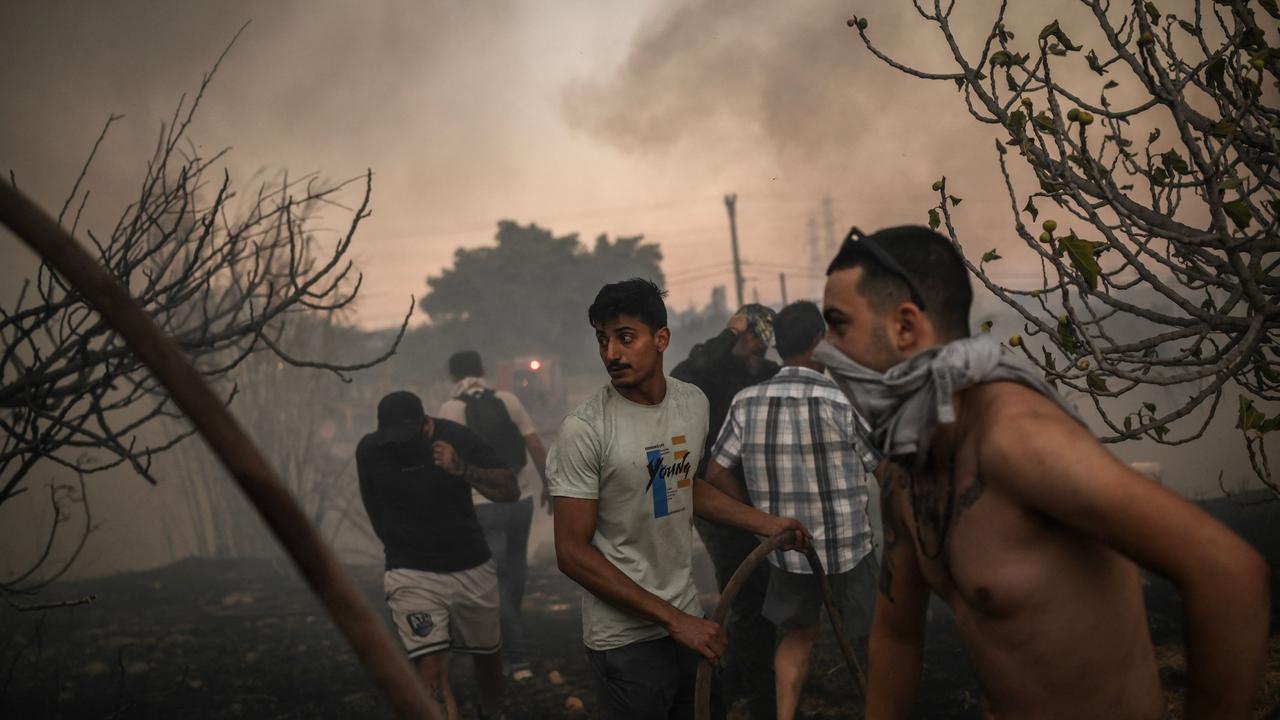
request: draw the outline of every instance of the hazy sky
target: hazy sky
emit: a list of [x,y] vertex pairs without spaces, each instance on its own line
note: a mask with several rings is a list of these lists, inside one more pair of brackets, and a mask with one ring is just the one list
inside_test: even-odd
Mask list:
[[[1009,213],[996,181],[990,131],[968,118],[953,87],[908,79],[870,57],[844,23],[854,9],[846,2],[602,2],[187,2],[125,0],[118,2],[6,3],[0,10],[0,170],[14,170],[20,186],[56,210],[108,114],[121,113],[88,180],[92,223],[104,234],[135,187],[159,127],[244,22],[252,21],[215,79],[190,134],[204,153],[230,146],[227,165],[246,194],[260,170],[345,178],[374,170],[373,215],[359,234],[355,253],[367,281],[357,320],[367,326],[390,325],[425,288],[424,278],[450,262],[455,248],[491,242],[496,220],[536,221],[559,232],[643,234],[662,246],[674,306],[704,303],[711,286],[731,281],[723,194],[737,192],[743,257],[763,300],[777,301],[777,271],[789,271],[793,295],[818,288],[805,240],[807,219],[830,193],[837,232],[855,222],[865,229],[924,220],[932,180],[946,172],[967,202],[960,216],[984,236],[975,246],[1008,242]],[[890,11],[861,10],[890,47],[921,63],[943,62],[927,26],[906,6]],[[961,13],[960,24],[986,24],[991,4],[980,1]],[[6,235],[0,248],[7,260],[30,257]],[[6,281],[30,265],[5,262]],[[1031,17],[1029,35],[1045,20]]]
[[[226,164],[244,194],[253,191],[259,172],[346,178],[374,171],[373,215],[360,230],[354,252],[366,280],[356,320],[369,328],[393,324],[459,248],[490,244],[498,219],[540,223],[560,233],[644,235],[661,246],[673,306],[703,305],[713,285],[732,283],[723,194],[736,191],[745,271],[764,302],[778,301],[777,273],[787,270],[792,298],[820,288],[806,243],[806,221],[830,194],[836,230],[923,222],[936,197],[929,187],[942,174],[964,202],[955,212],[962,240],[971,255],[997,246],[1007,257],[994,271],[1007,277],[1027,273],[1015,252],[1009,203],[997,172],[992,129],[970,119],[953,85],[909,79],[870,56],[844,21],[855,12],[870,18],[872,36],[895,55],[930,70],[951,69],[937,35],[905,2],[732,0],[419,1],[415,2],[86,0],[85,2],[0,2],[0,172],[14,171],[20,187],[56,212],[108,115],[122,113],[87,180],[89,225],[105,235],[131,198],[161,126],[246,20],[250,23],[215,79],[189,135],[204,154],[231,147]],[[115,551],[157,563],[156,542],[129,528],[131,513],[160,514],[161,496],[133,477],[118,477],[108,524],[85,569],[98,573],[128,565]],[[1130,443],[1119,450],[1127,458],[1159,457],[1178,472],[1168,480],[1182,491],[1205,492],[1227,454],[1239,462],[1240,446],[1225,412],[1208,442],[1171,450]],[[1015,3],[1009,23],[1029,48],[1038,30],[1055,16],[1078,44],[1097,45],[1076,2]],[[0,228],[0,302],[10,303],[33,266],[31,254]],[[996,3],[960,2],[955,19],[970,48],[979,46]],[[1067,61],[1085,82],[1098,82],[1077,54]]]

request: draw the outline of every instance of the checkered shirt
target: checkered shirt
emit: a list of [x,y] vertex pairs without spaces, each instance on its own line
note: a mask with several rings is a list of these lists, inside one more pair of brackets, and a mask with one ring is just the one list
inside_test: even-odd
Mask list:
[[[827,573],[841,573],[852,569],[872,550],[872,534],[868,517],[870,469],[878,466],[879,454],[868,440],[871,431],[835,383],[825,375],[806,368],[785,367],[771,379],[738,392],[710,456],[726,469],[742,463],[751,503],[766,513],[799,519],[811,532]],[[797,552],[774,552],[769,561],[783,570],[798,573],[811,573],[807,560]]]

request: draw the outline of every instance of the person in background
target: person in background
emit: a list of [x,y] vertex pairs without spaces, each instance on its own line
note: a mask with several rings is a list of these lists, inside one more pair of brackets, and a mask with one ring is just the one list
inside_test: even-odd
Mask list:
[[397,391],[384,396],[377,405],[377,431],[364,436],[357,445],[356,455],[360,494],[374,531],[385,548],[384,590],[396,629],[432,700],[450,720],[458,718],[457,704],[448,681],[448,651],[473,655],[481,718],[499,718],[503,685],[497,572],[471,502],[472,489],[497,502],[512,502],[520,497],[515,475],[481,439],[461,424],[426,416],[420,399],[411,392]]
[[[764,357],[772,342],[774,311],[763,305],[749,304],[738,310],[719,334],[695,346],[686,358],[672,369],[671,377],[691,383],[704,393],[709,403],[708,435],[696,476],[704,478],[712,444],[717,438],[733,398],[741,390],[772,377],[778,370],[778,365]],[[762,566],[751,574],[732,603],[726,626],[729,645],[723,661],[726,702],[745,706],[748,715],[767,719],[774,711],[772,659],[775,639],[774,626],[761,616],[761,611],[768,584],[768,569]],[[722,592],[739,565],[759,543],[759,539],[738,529],[697,520],[695,526],[714,567],[718,589]],[[734,468],[731,479],[744,488],[740,468]]]
[[965,262],[949,239],[924,227],[897,227],[857,239],[852,232],[830,265],[823,300],[829,335],[815,353],[873,429],[876,446],[889,458],[879,471],[884,542],[880,588],[872,624],[866,718],[908,718],[921,671],[926,612],[930,591],[947,603],[976,670],[985,717],[1154,719],[1166,716],[1167,706],[1151,641],[1139,565],[1157,573],[1179,587],[1185,607],[1188,718],[1248,718],[1265,667],[1269,606],[1269,569],[1249,545],[1198,507],[1131,469],[1107,451],[1029,362],[1006,350],[988,333],[970,337],[968,324],[972,290]]
[[[867,510],[870,473],[864,469],[864,461],[876,453],[865,441],[867,429],[835,382],[823,374],[823,366],[811,357],[826,331],[822,315],[815,303],[802,301],[784,307],[775,320],[776,347],[784,367],[770,379],[742,390],[733,400],[707,466],[706,482],[770,515],[793,517],[809,528],[850,640],[866,637],[870,624],[878,573]],[[819,632],[824,607],[822,589],[806,558],[792,552],[769,555],[769,580],[761,614],[778,628],[780,634],[774,655],[777,718],[793,720],[808,671],[812,648]],[[746,482],[746,494],[731,472],[740,467]]]
[[[584,645],[596,678],[599,718],[636,720],[693,719],[696,667],[702,656],[717,664],[725,649],[724,633],[718,624],[704,618],[692,577],[691,539],[693,515],[764,536],[795,529],[801,547],[809,537],[797,520],[772,516],[736,501],[694,476],[700,462],[708,420],[708,401],[695,386],[664,376],[662,359],[670,338],[662,292],[650,281],[635,279],[603,286],[587,312],[610,381],[569,414],[549,455],[547,476],[554,501],[555,544],[559,569],[585,589],[582,604]],[[723,708],[713,701],[713,715],[723,717]]]
[[533,514],[533,494],[538,493],[540,506],[550,510],[545,478],[546,451],[525,408],[514,394],[488,387],[480,354],[469,350],[453,354],[448,361],[448,373],[455,384],[448,400],[439,408],[438,417],[467,426],[489,445],[517,476],[521,498],[515,503],[493,503],[476,490],[471,493],[477,517],[497,567],[501,605],[501,627],[505,654],[511,676],[518,681],[531,677],[522,616],[522,604],[526,582],[528,542]]

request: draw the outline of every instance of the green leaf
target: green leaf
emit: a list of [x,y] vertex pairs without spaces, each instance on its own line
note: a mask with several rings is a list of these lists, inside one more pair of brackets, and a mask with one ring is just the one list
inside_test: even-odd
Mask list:
[[995,146],[998,152],[998,154],[1003,155],[1007,154],[1007,150],[1005,149],[1004,144],[997,139],[995,142]]
[[1195,26],[1189,22],[1182,20],[1178,20],[1178,23],[1184,31],[1193,36],[1197,34],[1197,30]]
[[1004,50],[999,50],[991,55],[989,59],[989,63],[991,66],[1008,67],[1012,64],[1012,54]]
[[1218,184],[1221,191],[1236,189],[1242,185],[1242,180],[1237,177],[1228,177]]
[[1068,316],[1064,315],[1058,318],[1057,333],[1060,345],[1069,353],[1074,354],[1079,347],[1079,340],[1075,329]]
[[1038,210],[1033,203],[1032,199],[1029,197],[1023,211],[1029,214],[1034,222],[1038,217]]
[[1158,140],[1161,134],[1161,132],[1158,128],[1151,131],[1148,138],[1148,144],[1153,143]]
[[1095,392],[1109,392],[1106,380],[1098,371],[1088,372],[1086,378],[1088,387]]
[[1207,65],[1205,70],[1206,84],[1220,91],[1225,91],[1225,59],[1219,54]]
[[1160,19],[1161,15],[1154,3],[1148,1],[1144,3],[1144,7],[1152,23],[1158,23]]
[[958,205],[962,202],[962,198],[957,197],[953,195],[948,195],[948,198],[953,206],[953,207]]
[[1252,400],[1242,395],[1239,398],[1239,408],[1236,428],[1245,432],[1259,429],[1266,419],[1264,414],[1255,408]]
[[1154,415],[1157,411],[1157,407],[1154,403],[1148,402],[1143,402],[1142,407],[1150,413]]
[[1251,27],[1244,32],[1240,38],[1239,47],[1250,49],[1265,49],[1266,45],[1264,31],[1259,27]]
[[940,217],[936,208],[928,211],[929,223],[930,229],[936,230],[940,225]]
[[1276,0],[1258,0],[1259,5],[1263,7],[1269,15],[1276,19],[1280,20],[1280,5],[1279,7]]
[[1114,80],[1110,80],[1104,85],[1104,89],[1112,89],[1119,86],[1119,83]]
[[1098,280],[1101,274],[1101,268],[1094,255],[1094,244],[1086,240],[1080,239],[1073,233],[1059,240],[1059,254],[1065,253],[1072,265],[1083,277],[1091,290],[1096,290],[1098,286]]
[[1121,185],[1120,188],[1123,191],[1130,191],[1134,189],[1134,185],[1132,184],[1124,184],[1126,185]]
[[1033,117],[1033,123],[1041,130],[1047,133],[1056,134],[1058,130],[1054,119],[1043,111]]
[[1051,37],[1057,40],[1063,47],[1064,51],[1078,51],[1082,46],[1074,45],[1066,34],[1061,29],[1058,21],[1054,20],[1053,22],[1043,28],[1040,33],[1038,39],[1043,42]]
[[991,262],[998,260],[1003,258],[999,255],[996,249],[992,249],[983,254],[981,261],[982,263]]
[[1021,110],[1015,110],[1009,114],[1008,119],[1005,125],[1015,136],[1022,136],[1027,120],[1026,114]]
[[1231,137],[1235,131],[1235,123],[1229,119],[1222,119],[1210,129],[1210,133],[1216,137],[1227,138]]
[[1132,430],[1132,416],[1125,416],[1123,420],[1123,426],[1125,431],[1127,432]]
[[1260,376],[1270,383],[1280,383],[1280,373],[1272,368],[1261,355],[1259,355],[1260,361],[1254,366]]
[[1246,229],[1251,223],[1253,219],[1253,215],[1251,211],[1242,200],[1234,200],[1223,204],[1223,210],[1236,226],[1240,229]]
[[1190,168],[1186,162],[1173,148],[1160,155],[1163,167],[1172,175],[1177,174],[1184,175],[1190,173]]

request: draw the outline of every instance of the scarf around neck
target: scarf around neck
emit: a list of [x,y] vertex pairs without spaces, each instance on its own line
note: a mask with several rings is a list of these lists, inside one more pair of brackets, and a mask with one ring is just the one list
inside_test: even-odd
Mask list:
[[987,333],[930,348],[882,373],[864,367],[824,340],[813,353],[814,359],[825,364],[828,371],[854,406],[872,427],[871,443],[888,457],[915,454],[917,469],[926,459],[931,439],[938,425],[955,423],[954,395],[977,384],[998,381],[1018,382],[1053,400],[1078,423],[1085,424],[1045,381],[1036,368],[1023,359],[1003,350],[998,342]]

